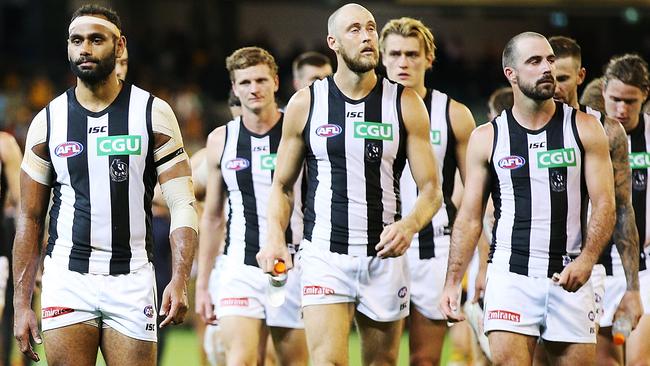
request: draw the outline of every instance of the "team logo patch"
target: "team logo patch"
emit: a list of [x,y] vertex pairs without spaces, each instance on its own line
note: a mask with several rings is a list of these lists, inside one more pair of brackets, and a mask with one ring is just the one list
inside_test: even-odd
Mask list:
[[110,176],[112,181],[120,183],[126,181],[128,177],[128,165],[120,159],[115,159],[111,162],[110,169]]
[[365,148],[365,158],[367,162],[374,163],[380,161],[383,151],[383,145],[381,142],[374,140],[366,141]]
[[399,289],[397,294],[399,298],[403,298],[407,295],[408,291],[407,287],[405,286]]
[[503,169],[506,169],[511,170],[520,168],[525,165],[525,159],[522,157],[514,155],[510,155],[512,156],[508,156],[501,158],[498,162],[498,166]]
[[557,170],[551,170],[550,179],[551,187],[552,191],[557,192],[562,192],[566,190],[566,175],[561,172]]
[[436,145],[440,145],[441,143],[441,131],[437,130],[430,130],[430,136],[431,144]]
[[148,305],[144,307],[143,312],[145,316],[149,318],[153,318],[155,313],[155,312],[152,305]]
[[249,167],[250,166],[250,162],[246,159],[242,158],[236,158],[231,160],[226,163],[226,168],[228,169],[237,171],[245,169]]
[[317,286],[304,286],[303,289],[303,295],[332,295],[336,292],[332,289],[327,287]]
[[393,126],[390,124],[379,123],[373,122],[354,122],[354,137],[357,138],[381,140],[393,141]]
[[265,154],[267,155],[262,155],[260,159],[260,165],[262,170],[275,170],[277,158],[277,154]]
[[517,313],[504,310],[494,310],[488,312],[488,319],[491,320],[502,320],[514,322],[519,323],[520,321],[520,314]]
[[633,171],[632,181],[633,189],[636,191],[643,191],[646,189],[647,185],[647,175],[646,171],[637,169],[636,169],[634,170]]
[[316,130],[315,132],[318,136],[327,138],[332,137],[339,135],[342,131],[342,127],[338,125],[334,124],[324,124],[326,125],[319,126]]
[[141,155],[141,136],[135,135],[117,135],[115,136],[97,137],[97,156],[123,155]]
[[248,307],[249,305],[249,300],[246,296],[242,298],[224,298],[220,300],[220,305],[226,307],[226,306],[241,307]]
[[631,169],[646,169],[650,167],[650,153],[646,152],[639,152],[635,153],[629,153],[629,161]]
[[576,156],[574,148],[569,148],[565,149],[558,149],[554,150],[542,151],[538,152],[537,155],[538,168],[550,168],[565,167],[576,166]]
[[60,144],[56,147],[54,152],[57,157],[65,158],[69,158],[80,154],[83,150],[83,146],[81,143],[74,141],[69,141]]
[[52,318],[67,314],[74,312],[74,309],[65,307],[60,307],[56,306],[54,307],[50,307],[42,308],[42,319],[45,319]]

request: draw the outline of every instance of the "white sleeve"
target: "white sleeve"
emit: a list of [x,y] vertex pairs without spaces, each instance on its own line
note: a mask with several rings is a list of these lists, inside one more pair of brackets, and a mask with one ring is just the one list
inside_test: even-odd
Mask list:
[[154,150],[154,160],[158,174],[160,174],[182,160],[189,159],[184,150],[182,137],[179,125],[173,111],[168,103],[159,98],[155,98],[152,107],[152,126],[153,132],[171,137],[166,143]]
[[34,153],[32,149],[36,146],[46,142],[47,136],[47,122],[46,109],[43,109],[35,116],[29,128],[27,135],[25,147],[25,152],[21,166],[21,169],[26,173],[34,180],[44,185],[51,186],[52,168],[51,162],[40,157]]

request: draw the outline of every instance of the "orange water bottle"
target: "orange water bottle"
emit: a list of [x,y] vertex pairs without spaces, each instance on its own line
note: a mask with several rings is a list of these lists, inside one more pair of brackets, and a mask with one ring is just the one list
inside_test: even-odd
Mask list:
[[625,343],[630,334],[632,329],[632,325],[630,320],[625,316],[621,316],[615,320],[613,324],[612,329],[613,342],[617,345],[621,345]]

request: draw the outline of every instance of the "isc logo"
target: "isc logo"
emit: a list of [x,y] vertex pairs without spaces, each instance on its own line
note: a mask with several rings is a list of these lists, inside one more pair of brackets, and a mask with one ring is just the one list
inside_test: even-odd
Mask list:
[[349,111],[351,112],[347,112],[346,115],[347,118],[363,118],[364,114],[364,112],[360,111],[354,112],[356,111]]
[[550,168],[561,167],[576,166],[576,160],[575,151],[572,147],[567,149],[560,149],[545,151],[537,152],[538,168]]
[[319,126],[315,131],[317,135],[323,137],[327,138],[332,137],[338,135],[342,132],[342,128],[338,125],[332,124],[324,124],[326,125]]
[[83,145],[77,142],[73,141],[68,141],[70,142],[65,142],[58,145],[55,149],[55,155],[59,157],[65,158],[69,158],[80,154],[83,150]]
[[242,158],[238,158],[230,160],[226,164],[226,168],[230,170],[234,170],[237,171],[245,169],[249,167],[250,166],[250,162],[246,159]]
[[498,166],[503,169],[514,170],[512,169],[517,169],[525,165],[525,160],[524,158],[519,156],[514,155],[512,156],[507,156],[503,158],[498,161]]
[[640,152],[636,153],[630,153],[629,156],[629,161],[631,169],[645,169],[649,167],[650,167],[650,154],[646,152]]
[[107,126],[96,126],[92,127],[89,127],[88,132],[89,134],[98,133],[103,133],[107,131]]
[[393,132],[392,125],[388,124],[379,123],[371,122],[354,122],[354,137],[359,138],[381,140],[386,140],[393,141]]
[[97,156],[120,155],[139,155],[141,152],[141,136],[133,135],[119,135],[117,136],[113,136],[101,137],[97,139]]
[[275,170],[276,164],[277,155],[275,154],[268,154],[266,155],[262,155],[260,159],[260,165],[262,170]]

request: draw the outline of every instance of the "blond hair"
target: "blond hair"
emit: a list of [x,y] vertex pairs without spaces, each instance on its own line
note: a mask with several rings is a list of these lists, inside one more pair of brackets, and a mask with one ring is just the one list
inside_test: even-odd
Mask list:
[[424,47],[425,54],[426,56],[430,55],[435,60],[435,50],[434,37],[430,29],[427,27],[419,20],[407,17],[402,17],[402,18],[390,20],[382,29],[380,37],[380,50],[383,54],[385,51],[385,40],[388,35],[395,34],[404,37],[416,37],[421,40]]
[[267,51],[259,47],[245,47],[234,51],[231,55],[226,58],[226,67],[229,73],[231,81],[234,82],[234,71],[249,68],[260,64],[264,64],[268,66],[273,76],[278,75],[278,67],[273,56]]

